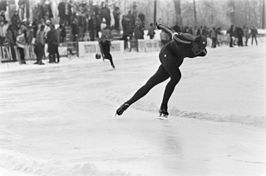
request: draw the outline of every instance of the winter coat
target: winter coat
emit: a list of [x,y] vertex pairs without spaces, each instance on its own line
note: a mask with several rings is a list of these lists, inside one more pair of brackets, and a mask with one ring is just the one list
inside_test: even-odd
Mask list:
[[60,18],[64,18],[65,14],[65,3],[64,2],[60,2],[58,6],[58,10],[59,16]]
[[13,31],[10,29],[8,29],[6,33],[6,41],[9,43],[7,44],[14,45],[16,44],[16,36],[15,36]]
[[36,38],[35,43],[38,44],[44,45],[45,43],[45,32],[43,31],[38,30],[36,36]]
[[25,34],[23,33],[19,35],[18,35],[16,39],[16,42],[18,47],[23,48],[25,47],[27,43],[26,42]]
[[52,29],[54,30],[50,30],[47,34],[47,41],[48,45],[59,45],[60,41],[59,43],[59,38],[58,33],[56,29]]

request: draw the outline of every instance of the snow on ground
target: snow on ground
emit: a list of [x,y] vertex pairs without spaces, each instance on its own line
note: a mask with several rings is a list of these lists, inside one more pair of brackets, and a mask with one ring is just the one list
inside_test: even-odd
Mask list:
[[207,175],[258,176],[266,174],[265,128],[266,110],[266,79],[265,42],[257,46],[228,48],[224,47],[209,50],[206,58],[187,59],[181,67],[182,78],[170,100],[169,105],[171,115],[167,121],[162,121],[155,119],[166,82],[152,89],[149,94],[127,110],[122,117],[114,117],[115,109],[133,94],[156,70],[159,64],[158,53],[126,53],[126,55],[114,56],[117,69],[112,70],[108,62],[85,58],[81,59],[63,59],[61,64],[48,64],[41,66],[30,64],[20,66],[16,63],[0,64],[0,176],[11,176],[124,176],[139,175],[146,176]]

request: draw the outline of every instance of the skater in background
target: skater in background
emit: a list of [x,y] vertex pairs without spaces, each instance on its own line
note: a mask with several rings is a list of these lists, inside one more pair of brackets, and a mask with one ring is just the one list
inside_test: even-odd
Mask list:
[[168,113],[168,102],[175,88],[181,77],[181,73],[179,69],[185,57],[193,58],[199,56],[204,56],[207,54],[207,50],[205,48],[207,44],[206,38],[202,36],[198,36],[196,37],[190,34],[186,33],[176,33],[168,27],[160,24],[156,26],[161,29],[170,35],[172,39],[162,48],[159,54],[159,57],[161,64],[155,74],[147,81],[145,85],[140,88],[129,100],[124,103],[117,109],[116,114],[121,116],[125,110],[131,105],[147,94],[153,87],[162,82],[170,78],[170,80],[166,86],[165,89],[162,102],[160,108],[159,112],[161,116],[167,117]]
[[111,31],[109,26],[103,26],[101,37],[99,41],[99,44],[103,58],[103,59],[107,59],[109,60],[112,67],[115,68],[115,65],[114,65],[112,56],[110,52],[111,42],[112,36]]

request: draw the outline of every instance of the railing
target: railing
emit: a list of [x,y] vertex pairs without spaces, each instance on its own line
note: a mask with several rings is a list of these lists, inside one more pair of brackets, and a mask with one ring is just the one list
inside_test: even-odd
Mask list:
[[[17,46],[11,46],[7,44],[3,45],[0,45],[0,61],[3,62],[10,62],[19,61],[20,59],[20,54],[17,48]],[[75,56],[79,56],[78,42],[64,42],[66,43],[61,43],[58,48],[59,53],[61,57]],[[24,48],[25,60],[36,60],[36,55],[34,49],[35,46],[33,45],[26,45]],[[48,57],[47,56],[50,54],[46,51],[48,47],[46,43],[45,48],[45,55],[44,59]]]

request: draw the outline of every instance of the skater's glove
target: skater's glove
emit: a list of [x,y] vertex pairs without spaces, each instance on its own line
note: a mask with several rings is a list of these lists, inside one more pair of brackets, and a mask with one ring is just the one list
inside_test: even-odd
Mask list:
[[175,31],[172,35],[172,41],[176,35],[178,35],[177,31],[176,33]]

